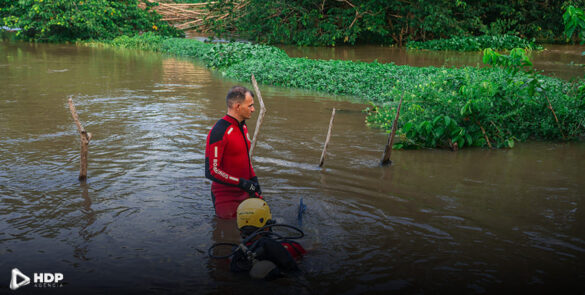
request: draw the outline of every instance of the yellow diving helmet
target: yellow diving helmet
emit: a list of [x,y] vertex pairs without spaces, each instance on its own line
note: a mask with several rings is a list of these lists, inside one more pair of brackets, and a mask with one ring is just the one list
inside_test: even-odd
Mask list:
[[238,229],[243,230],[254,230],[262,227],[266,225],[272,218],[268,204],[263,200],[259,198],[250,198],[245,200],[238,206],[237,211],[237,223]]

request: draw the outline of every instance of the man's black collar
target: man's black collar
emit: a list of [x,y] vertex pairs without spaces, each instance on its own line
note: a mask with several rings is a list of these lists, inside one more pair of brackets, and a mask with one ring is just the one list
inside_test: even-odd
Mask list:
[[228,114],[225,115],[231,118],[236,122],[238,122],[238,124],[240,127],[245,125],[245,120],[244,120],[241,122],[240,122],[235,118],[232,116]]

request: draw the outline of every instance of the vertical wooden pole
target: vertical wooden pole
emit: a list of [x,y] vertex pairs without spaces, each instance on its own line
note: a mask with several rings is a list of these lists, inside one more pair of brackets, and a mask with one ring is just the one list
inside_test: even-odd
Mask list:
[[548,107],[551,111],[554,117],[560,132],[564,140],[566,140],[567,139],[563,131],[562,130],[561,126],[555,112],[551,103],[547,95],[545,93],[544,95],[548,103]]
[[391,156],[393,142],[397,128],[397,124],[403,99],[404,97],[404,91],[403,93],[398,106],[396,115],[392,125],[392,130],[390,135],[388,139],[388,142],[385,148],[385,150],[381,163],[382,166],[391,164],[390,156]]
[[323,150],[320,160],[319,168],[323,166],[326,155],[326,151],[328,144],[330,140],[331,132],[336,110],[337,109],[333,108],[331,117],[330,121],[327,135]]
[[81,181],[85,181],[87,178],[87,170],[88,150],[88,146],[90,141],[92,137],[92,134],[85,131],[79,120],[75,107],[71,98],[69,98],[68,102],[70,111],[79,131],[81,140],[81,144],[80,167],[80,173],[78,179]]
[[261,93],[256,80],[254,76],[254,74],[252,74],[251,78],[254,89],[259,101],[260,105],[260,111],[255,129],[253,139],[250,147],[249,154],[250,160],[252,157],[254,148],[256,144],[261,124],[262,124],[264,116],[267,110],[266,111],[265,105],[263,101]]
[[493,148],[490,141],[484,128],[479,122],[477,119],[475,121],[476,123],[480,128],[488,145],[488,146],[491,150]]

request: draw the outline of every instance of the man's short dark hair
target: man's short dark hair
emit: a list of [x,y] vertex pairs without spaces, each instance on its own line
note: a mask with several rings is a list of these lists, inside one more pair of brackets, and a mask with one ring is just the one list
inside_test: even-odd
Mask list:
[[226,104],[228,108],[232,107],[234,103],[240,103],[244,101],[245,99],[246,93],[249,93],[253,98],[254,96],[253,92],[246,88],[242,86],[233,86],[229,91],[226,97]]

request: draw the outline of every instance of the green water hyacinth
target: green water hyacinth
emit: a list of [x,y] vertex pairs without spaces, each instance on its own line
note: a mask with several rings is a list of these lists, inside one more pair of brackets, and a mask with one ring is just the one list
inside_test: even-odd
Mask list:
[[407,43],[407,48],[412,49],[441,50],[468,51],[480,51],[489,48],[497,50],[510,50],[514,48],[520,48],[534,50],[542,50],[543,48],[537,45],[532,42],[513,35],[482,35],[484,36],[472,37],[455,37],[448,39],[440,39],[421,42],[412,41]]
[[[505,148],[513,147],[515,142],[529,140],[575,140],[585,134],[585,85],[584,81],[569,82],[520,69],[529,66],[522,52],[515,50],[511,57],[493,54],[489,59],[495,66],[491,68],[466,67],[462,68],[449,68],[398,66],[394,64],[371,63],[335,60],[315,60],[304,58],[289,58],[284,51],[274,47],[244,43],[213,44],[187,39],[157,37],[144,34],[142,36],[117,38],[110,43],[115,46],[151,50],[172,55],[196,58],[209,67],[216,69],[226,77],[247,82],[253,72],[259,83],[278,86],[298,88],[349,96],[371,105],[366,111],[366,123],[370,126],[390,131],[398,101],[404,92],[404,100],[398,126],[398,133],[401,140],[396,144],[396,148],[451,148],[482,147]],[[556,113],[559,124],[551,113],[547,99]],[[519,70],[510,70],[507,65]]]

